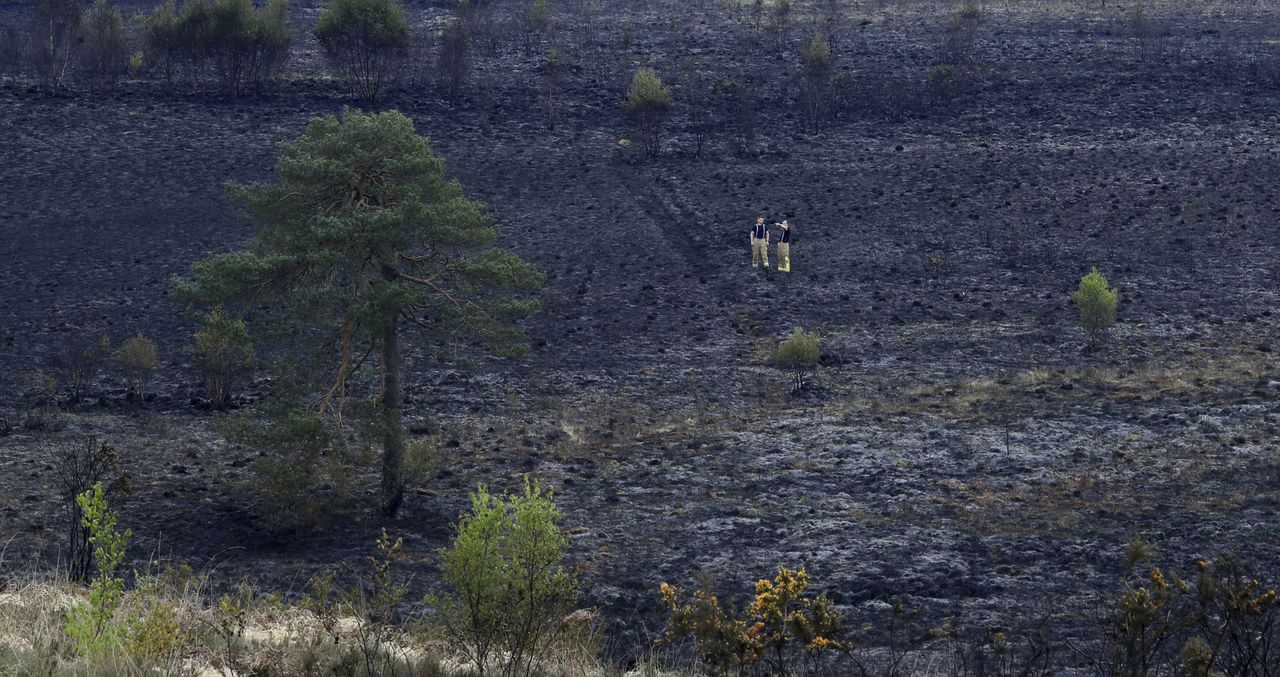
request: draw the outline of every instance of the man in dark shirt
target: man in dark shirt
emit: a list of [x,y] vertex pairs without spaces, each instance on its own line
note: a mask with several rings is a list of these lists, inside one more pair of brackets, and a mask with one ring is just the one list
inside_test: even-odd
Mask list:
[[752,250],[752,264],[753,268],[759,267],[762,263],[765,268],[768,269],[768,252],[769,234],[763,216],[758,216],[756,222],[750,230],[750,242]]
[[788,220],[784,220],[778,225],[783,229],[777,245],[778,272],[791,272],[790,265],[790,251],[791,233]]

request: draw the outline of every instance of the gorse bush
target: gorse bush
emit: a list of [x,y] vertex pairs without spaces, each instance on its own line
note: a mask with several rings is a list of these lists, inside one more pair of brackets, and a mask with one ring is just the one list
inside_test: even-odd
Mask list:
[[678,588],[664,582],[660,587],[661,600],[670,613],[667,641],[677,643],[693,638],[704,674],[713,676],[751,674],[762,663],[769,675],[807,675],[830,674],[834,655],[848,652],[852,646],[843,639],[844,620],[825,595],[805,595],[809,581],[806,570],[780,567],[774,579],[760,579],[755,586],[754,596],[742,616],[722,605],[717,596],[705,585],[694,593],[690,601],[682,601]]
[[427,603],[436,609],[438,627],[482,674],[515,675],[537,673],[562,638],[571,630],[576,619],[570,613],[577,598],[578,582],[562,565],[569,538],[559,529],[560,513],[550,494],[526,481],[523,492],[504,498],[492,495],[482,485],[471,496],[471,510],[458,521],[450,546],[441,550],[443,577],[452,592],[428,598]]
[[331,65],[346,81],[352,96],[368,102],[376,100],[395,64],[404,56],[408,35],[408,29],[401,4],[396,0],[332,0],[324,6],[314,27],[314,33]]
[[1155,674],[1172,674],[1203,677],[1214,675],[1272,675],[1280,673],[1280,599],[1275,588],[1263,585],[1231,552],[1222,553],[1213,561],[1197,560],[1199,579],[1192,585],[1172,571],[1153,566],[1143,575],[1137,567],[1151,556],[1148,548],[1138,540],[1129,544],[1124,585],[1103,621],[1107,644],[1096,666],[1100,672],[1121,677],[1142,677]]
[[229,406],[235,382],[253,369],[256,357],[244,320],[229,317],[216,309],[202,319],[200,329],[195,332],[190,352],[194,360],[204,373],[205,383],[210,402],[214,408],[223,409]]
[[1094,348],[1102,332],[1114,324],[1118,302],[1118,294],[1109,287],[1107,280],[1095,267],[1079,281],[1076,291],[1072,293],[1071,297],[1079,312],[1080,322],[1089,335],[1089,347]]
[[661,125],[669,110],[672,99],[670,91],[662,82],[655,70],[648,68],[640,68],[634,74],[624,107],[636,128],[646,151],[651,156],[657,156],[660,147]]
[[798,326],[778,347],[773,356],[774,363],[792,376],[794,389],[798,391],[804,388],[808,374],[812,373],[820,363],[822,339],[818,332],[808,332]]
[[762,649],[758,636],[760,630],[744,619],[739,619],[734,611],[723,606],[716,595],[705,586],[695,592],[690,602],[680,602],[678,589],[665,582],[660,587],[663,602],[669,609],[671,614],[667,638],[672,643],[680,643],[687,637],[692,637],[697,647],[698,659],[705,674],[715,676],[741,674],[748,670],[759,661]]

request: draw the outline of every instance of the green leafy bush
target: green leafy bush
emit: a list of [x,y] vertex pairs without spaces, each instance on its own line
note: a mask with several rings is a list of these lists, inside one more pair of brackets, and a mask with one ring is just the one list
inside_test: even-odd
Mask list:
[[288,57],[291,41],[287,0],[272,0],[258,8],[249,0],[189,0],[178,13],[171,1],[159,6],[139,19],[149,52],[154,55],[168,81],[181,65],[194,90],[201,90],[214,83],[228,95],[237,96],[253,91],[262,91],[278,75]]
[[244,485],[257,504],[259,512],[267,522],[276,527],[321,529],[352,507],[351,487],[357,468],[361,467],[359,449],[342,429],[319,416],[282,405],[273,405],[261,419],[247,414],[228,417],[218,421],[215,425],[228,440],[258,450],[262,454],[252,465],[252,476]]
[[313,31],[331,65],[346,81],[352,96],[371,103],[376,100],[393,66],[403,55],[407,42],[408,30],[402,6],[398,0],[332,0],[322,9]]
[[205,47],[213,62],[224,92],[232,96],[238,96],[247,92],[252,88],[261,89],[263,84],[272,79],[287,57],[291,40],[287,17],[288,0],[270,0],[264,7],[255,7],[250,0],[215,0],[210,7]]
[[166,83],[170,83],[181,58],[183,50],[179,18],[176,8],[175,0],[167,0],[162,4],[157,6],[148,14],[139,13],[136,22],[140,29],[149,54],[160,69]]
[[154,371],[157,365],[157,355],[155,343],[139,332],[133,337],[125,341],[115,353],[115,360],[125,371],[131,381],[136,395],[140,398],[144,395],[146,378]]
[[803,76],[806,111],[806,115],[811,127],[815,132],[820,127],[821,115],[831,70],[831,49],[826,40],[816,32],[812,39],[800,52]]
[[410,481],[420,483],[427,482],[439,472],[443,464],[441,451],[431,438],[420,438],[411,441],[406,445],[405,456],[405,477]]
[[660,146],[661,125],[670,108],[672,97],[669,89],[663,84],[655,70],[648,68],[640,68],[634,74],[624,107],[636,128],[646,151],[650,156],[657,156]]
[[449,547],[441,550],[444,580],[453,592],[428,598],[427,603],[435,608],[438,627],[483,675],[491,668],[504,675],[536,673],[557,643],[573,626],[572,608],[577,598],[578,581],[562,565],[569,538],[559,529],[560,513],[549,493],[526,481],[522,493],[502,498],[490,494],[482,485],[471,496],[471,509],[455,526],[456,532]]
[[1101,333],[1114,324],[1118,302],[1117,293],[1109,287],[1107,279],[1094,267],[1090,272],[1082,277],[1075,292],[1070,295],[1079,312],[1081,325],[1088,331],[1090,348],[1094,348]]
[[200,328],[193,336],[193,344],[190,350],[195,362],[204,371],[205,383],[210,401],[215,408],[224,409],[230,402],[235,381],[251,371],[257,359],[244,321],[227,316],[219,310],[215,310],[202,319]]
[[66,631],[82,653],[95,653],[114,650],[120,646],[126,636],[127,625],[116,622],[115,618],[123,597],[124,580],[117,573],[124,560],[126,544],[131,537],[131,531],[116,531],[117,517],[108,510],[101,483],[96,483],[92,488],[76,498],[83,513],[82,525],[89,530],[98,572],[90,587],[88,602],[75,604],[68,612]]
[[790,374],[793,380],[794,390],[798,391],[804,388],[807,376],[815,370],[820,363],[822,339],[818,332],[809,332],[798,326],[775,350],[773,361],[777,366]]
[[107,0],[96,0],[92,8],[84,12],[82,20],[84,42],[81,53],[83,69],[95,88],[112,86],[128,66],[127,48],[123,18],[120,9]]

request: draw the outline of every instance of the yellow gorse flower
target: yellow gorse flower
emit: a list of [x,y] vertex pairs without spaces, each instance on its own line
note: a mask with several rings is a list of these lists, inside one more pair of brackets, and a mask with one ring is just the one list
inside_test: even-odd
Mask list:
[[676,600],[678,595],[678,591],[675,587],[666,582],[662,582],[659,587],[661,598],[664,604],[670,607],[674,607],[676,604]]

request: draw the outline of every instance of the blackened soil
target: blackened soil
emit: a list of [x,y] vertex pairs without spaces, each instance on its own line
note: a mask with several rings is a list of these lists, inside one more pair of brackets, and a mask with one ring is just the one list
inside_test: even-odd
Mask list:
[[[20,430],[0,438],[7,567],[29,556],[55,561],[60,532],[48,447],[91,431],[118,442],[137,490],[121,508],[139,565],[152,555],[206,564],[222,583],[249,576],[266,589],[299,590],[309,574],[363,554],[383,525],[406,538],[419,590],[434,578],[434,555],[476,482],[510,488],[526,473],[554,485],[573,537],[573,554],[620,647],[640,647],[661,624],[653,590],[662,579],[690,585],[699,572],[713,572],[725,590],[741,590],[780,564],[809,566],[817,584],[858,620],[875,618],[886,601],[902,596],[932,621],[951,614],[976,627],[1015,626],[1048,601],[1079,612],[1056,622],[1063,636],[1093,637],[1087,602],[1116,584],[1122,544],[1143,533],[1175,568],[1230,547],[1267,572],[1280,564],[1276,463],[1280,381],[1273,355],[1280,266],[1277,89],[1267,75],[1279,19],[1267,5],[1222,12],[1156,4],[1152,13],[1165,36],[1145,62],[1120,8],[988,7],[978,33],[976,74],[950,104],[914,100],[904,121],[883,106],[862,105],[816,136],[801,131],[794,52],[742,46],[719,8],[669,23],[660,4],[565,18],[568,66],[556,129],[543,125],[532,58],[513,45],[480,57],[464,100],[446,103],[429,86],[394,93],[384,105],[408,113],[472,195],[490,204],[506,244],[549,274],[543,310],[528,326],[536,350],[524,363],[486,362],[470,375],[417,358],[409,387],[411,419],[435,418],[449,463],[391,522],[363,513],[318,534],[279,534],[258,522],[248,498],[232,489],[253,458],[213,433],[208,415],[190,406],[198,381],[183,352],[193,324],[166,290],[203,255],[243,245],[253,232],[221,189],[222,181],[269,179],[277,143],[297,136],[311,116],[338,112],[345,103],[331,84],[299,75],[272,97],[233,101],[188,98],[139,81],[113,93],[46,96],[16,85],[0,90],[0,413],[13,425],[32,404],[29,380],[72,334],[104,331],[117,342],[140,330],[158,341],[164,365],[153,403],[129,407],[112,377],[94,384],[100,403],[75,407],[59,433]],[[934,65],[946,9],[913,5],[869,10],[852,18],[836,67],[856,83],[923,82]],[[681,103],[680,57],[729,79],[752,73],[764,81],[759,137],[744,155],[720,104],[725,128],[696,159]],[[616,106],[631,63],[654,64],[675,87],[676,105],[662,158],[644,161],[616,143],[630,133]],[[1119,322],[1096,353],[1087,353],[1067,295],[1080,275],[1096,265],[1121,292]],[[827,334],[823,371],[804,395],[794,395],[764,358],[780,338],[798,324]],[[795,224],[791,275],[751,269],[745,231],[757,211]],[[419,25],[439,25],[444,8],[411,6]],[[305,76],[317,67],[304,41],[295,70]],[[637,42],[622,54],[618,26],[633,24]]]

